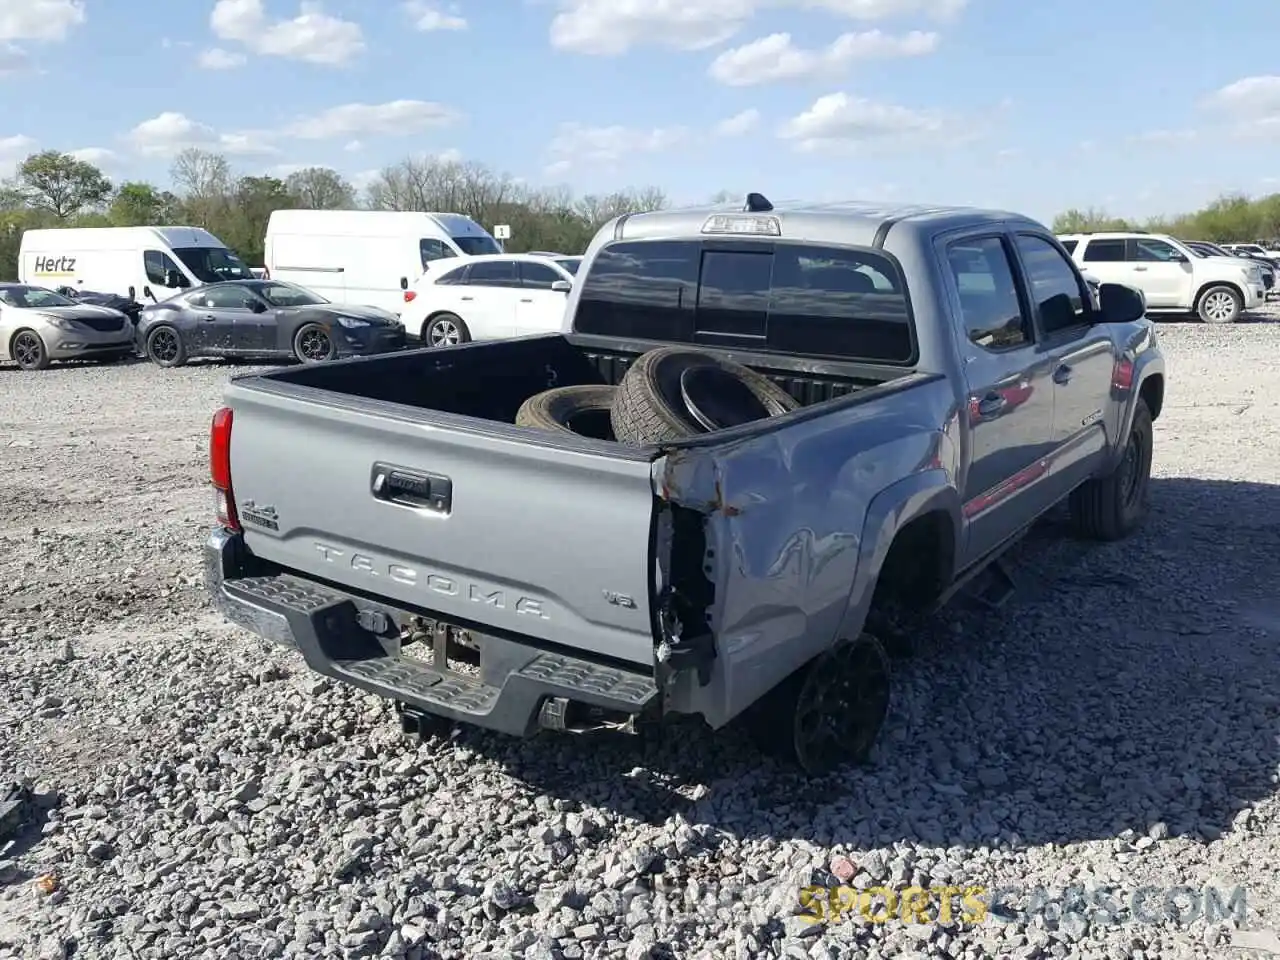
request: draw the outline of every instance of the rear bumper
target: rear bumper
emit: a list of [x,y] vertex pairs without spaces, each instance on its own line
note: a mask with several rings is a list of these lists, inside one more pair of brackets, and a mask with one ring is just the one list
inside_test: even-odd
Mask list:
[[652,710],[660,700],[652,675],[515,640],[471,633],[480,651],[479,669],[472,675],[434,666],[432,662],[401,653],[400,631],[413,615],[409,612],[299,575],[268,568],[251,555],[240,536],[220,529],[211,534],[205,546],[206,580],[215,608],[231,622],[263,638],[299,651],[311,671],[400,703],[415,712],[434,715],[517,736],[528,736],[549,723],[539,718],[564,716],[569,703],[631,717]]

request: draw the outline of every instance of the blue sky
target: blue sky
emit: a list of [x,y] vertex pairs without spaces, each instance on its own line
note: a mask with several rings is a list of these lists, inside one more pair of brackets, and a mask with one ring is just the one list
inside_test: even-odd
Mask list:
[[1238,0],[1220,9],[1182,0],[1039,4],[1016,0],[388,0],[182,0],[0,0],[0,169],[39,147],[81,152],[113,176],[165,182],[172,152],[191,145],[225,151],[239,173],[285,172],[302,165],[330,165],[360,183],[380,167],[409,155],[438,154],[475,160],[535,185],[565,184],[579,193],[655,184],[677,202],[697,202],[722,189],[760,191],[773,198],[910,200],[998,205],[1048,219],[1067,206],[1100,206],[1127,216],[1192,209],[1221,192],[1280,192],[1280,75],[1280,10],[1265,0]]

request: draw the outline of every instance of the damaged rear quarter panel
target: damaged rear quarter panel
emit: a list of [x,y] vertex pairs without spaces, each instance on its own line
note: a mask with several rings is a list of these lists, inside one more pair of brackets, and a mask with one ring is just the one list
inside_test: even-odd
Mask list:
[[929,473],[937,485],[948,485],[954,476],[955,450],[944,428],[955,401],[947,384],[925,383],[872,400],[845,405],[730,443],[671,451],[662,465],[662,481],[672,502],[704,514],[707,553],[704,568],[715,589],[709,622],[716,639],[716,658],[710,684],[702,687],[691,674],[683,674],[669,693],[669,710],[702,714],[710,725],[718,728],[834,641],[847,618],[860,555],[876,551],[862,542],[869,509],[879,494],[915,474]]

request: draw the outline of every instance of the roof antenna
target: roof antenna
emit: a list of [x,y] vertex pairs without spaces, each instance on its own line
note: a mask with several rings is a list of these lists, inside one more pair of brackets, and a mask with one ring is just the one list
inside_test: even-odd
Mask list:
[[755,192],[747,193],[745,208],[745,212],[759,213],[772,211],[774,209],[772,204],[763,194]]

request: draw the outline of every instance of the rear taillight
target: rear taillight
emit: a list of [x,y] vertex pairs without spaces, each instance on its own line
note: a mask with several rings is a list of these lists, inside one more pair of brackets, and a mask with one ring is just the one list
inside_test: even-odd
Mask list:
[[233,411],[225,407],[219,409],[213,416],[210,434],[210,478],[215,491],[216,514],[219,525],[234,532],[240,532],[240,526],[231,481],[230,451]]
[[416,297],[416,292],[411,290],[406,290],[403,295],[404,302],[408,303],[413,301]]
[[1113,368],[1112,387],[1121,390],[1127,390],[1132,387],[1134,371],[1134,365],[1131,359],[1121,358],[1115,362]]

